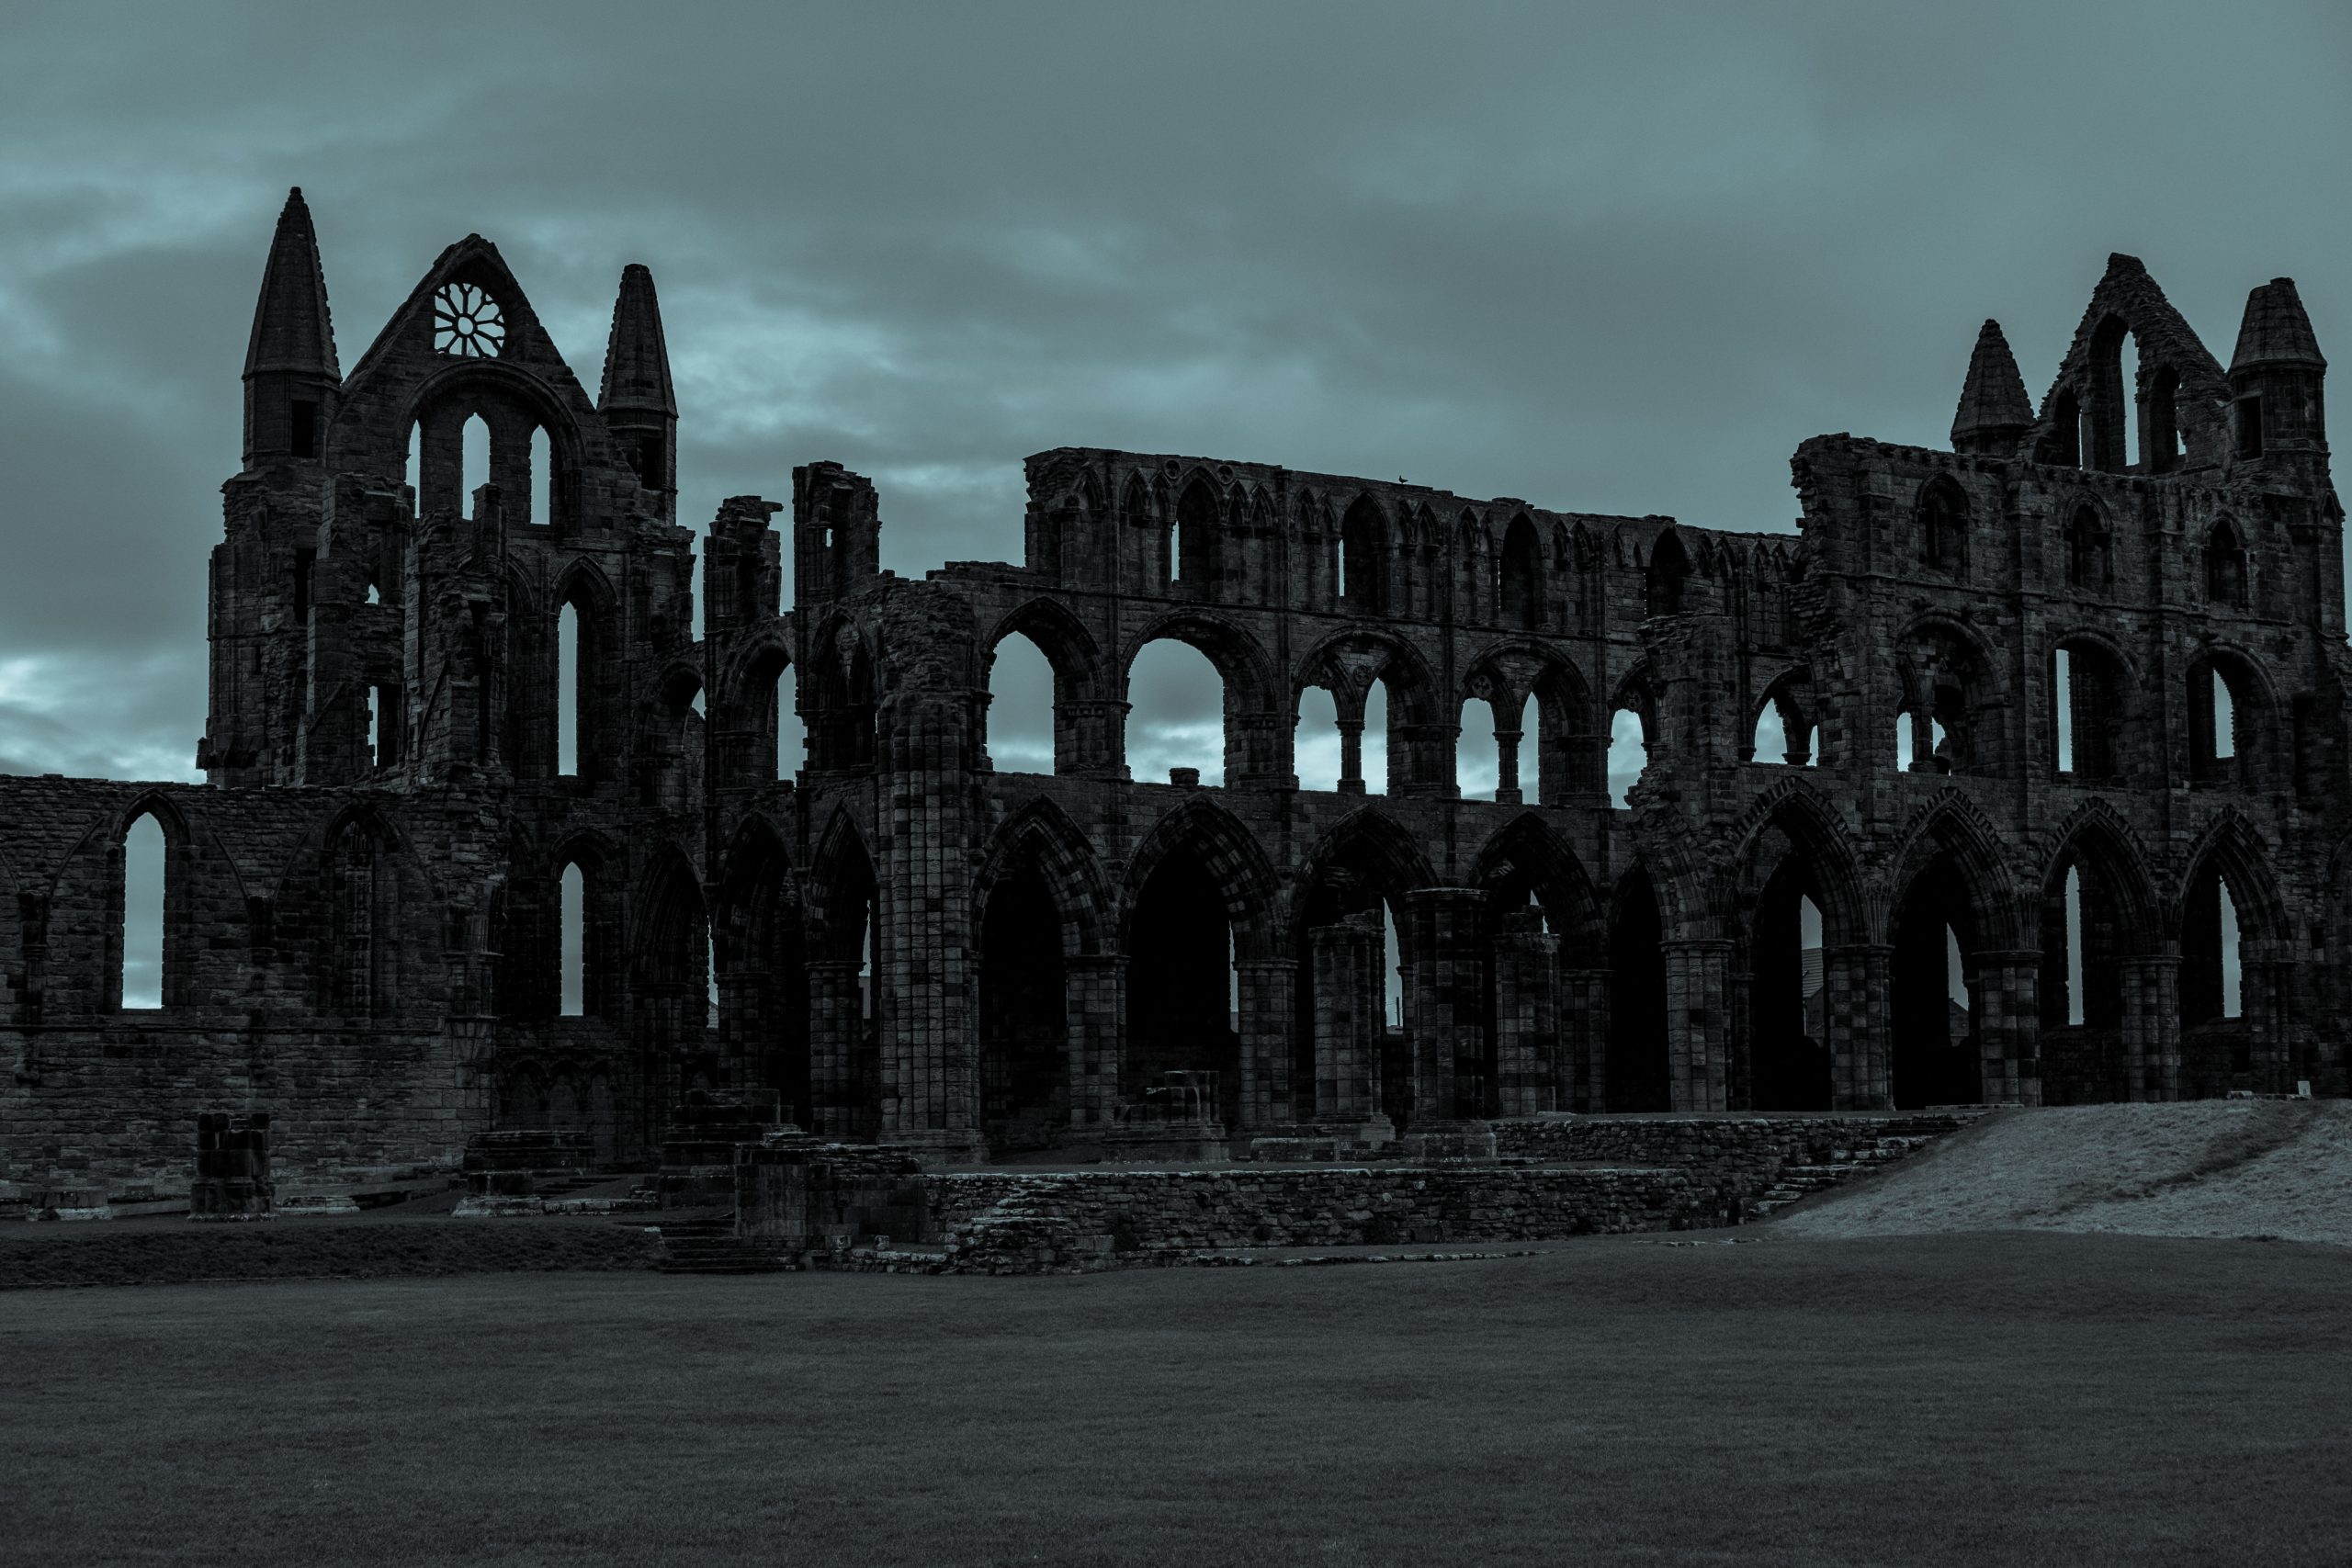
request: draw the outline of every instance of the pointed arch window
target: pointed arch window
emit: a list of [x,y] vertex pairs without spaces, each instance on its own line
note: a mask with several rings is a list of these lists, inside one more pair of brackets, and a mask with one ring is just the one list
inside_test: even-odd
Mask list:
[[2247,554],[2233,524],[2226,518],[2216,524],[2209,536],[2204,552],[2205,592],[2209,603],[2228,608],[2245,609],[2249,604]]
[[2067,533],[2068,556],[2067,577],[2070,587],[2085,592],[2104,592],[2112,588],[2112,550],[2110,532],[2097,509],[2086,503],[2077,508],[2070,521]]
[[166,999],[168,879],[168,842],[160,818],[152,811],[145,811],[130,824],[117,851],[119,868],[119,897],[118,968],[114,977],[119,1008],[127,1010],[161,1010]]
[[1965,495],[1955,483],[1941,479],[1927,487],[1920,502],[1922,561],[1928,569],[1946,575],[1963,578],[1967,575],[1969,560],[1969,513]]

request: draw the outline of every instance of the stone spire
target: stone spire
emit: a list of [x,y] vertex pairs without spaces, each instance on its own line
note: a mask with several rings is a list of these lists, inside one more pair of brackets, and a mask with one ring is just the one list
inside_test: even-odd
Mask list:
[[2233,375],[2259,365],[2290,364],[2323,368],[2326,366],[2292,279],[2280,276],[2250,291],[2230,368]]
[[2034,412],[2013,355],[1997,321],[1985,320],[1973,349],[1951,433],[1955,452],[1998,456],[2011,452],[2034,423]]
[[299,187],[291,188],[277,224],[254,316],[243,375],[245,389],[244,452],[247,468],[272,457],[316,457],[325,416],[341,379],[322,271],[312,219]]
[[663,332],[653,280],[648,267],[634,263],[625,268],[616,303],[599,398],[599,410],[610,418],[616,413],[676,418],[677,412]]
[[320,254],[312,220],[300,187],[292,187],[278,219],[254,312],[243,375],[248,379],[266,372],[301,373],[341,381]]

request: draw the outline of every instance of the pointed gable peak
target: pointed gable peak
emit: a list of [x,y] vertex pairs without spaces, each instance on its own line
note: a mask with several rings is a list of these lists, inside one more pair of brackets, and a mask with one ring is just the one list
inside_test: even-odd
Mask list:
[[2012,445],[2034,423],[2034,412],[2012,352],[1996,320],[1984,321],[1972,355],[1951,432],[1955,451],[1991,451],[2005,444]]
[[676,417],[677,411],[658,301],[651,274],[644,265],[631,264],[625,268],[616,298],[599,397],[599,410],[607,413],[622,410]]
[[2293,280],[2280,276],[2250,291],[2231,366],[2233,373],[2264,363],[2291,363],[2324,367],[2325,364]]
[[244,373],[248,378],[262,372],[299,372],[339,382],[340,377],[321,260],[312,219],[299,186],[290,189],[277,223],[254,318]]

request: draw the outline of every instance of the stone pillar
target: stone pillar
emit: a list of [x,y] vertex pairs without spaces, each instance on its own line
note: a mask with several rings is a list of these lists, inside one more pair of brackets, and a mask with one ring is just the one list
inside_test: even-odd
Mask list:
[[812,1132],[832,1138],[856,1139],[870,1135],[871,1122],[859,1066],[865,1033],[864,998],[857,960],[823,959],[807,964]]
[[[1057,771],[1078,776],[1125,779],[1128,773],[1121,756],[1125,722],[1130,705],[1114,699],[1074,699],[1056,702]],[[1060,757],[1064,744],[1070,747],[1070,763],[1065,770]]]
[[2166,1101],[2179,1098],[2180,1051],[2178,983],[2180,958],[2176,953],[2126,956],[2121,961],[2121,1035],[2126,1066],[2126,1095],[2134,1101]]
[[1505,930],[1496,946],[1495,1057],[1499,1086],[1497,1102],[1502,1116],[1527,1116],[1560,1109],[1558,1059],[1560,1043],[1558,939],[1544,930],[1541,911],[1531,908],[1505,917]]
[[1727,978],[1735,944],[1723,939],[1691,939],[1662,942],[1667,984],[1667,1039],[1673,1111],[1721,1111],[1726,1108],[1727,1032],[1729,1018]]
[[1383,1001],[1381,980],[1385,957],[1377,918],[1360,915],[1309,931],[1309,942],[1313,971],[1313,1032],[1316,1066],[1313,1115],[1317,1122],[1359,1122],[1378,1111],[1377,1055]]
[[2249,1041],[2253,1087],[2257,1092],[2291,1093],[2295,1087],[2290,1030],[2292,964],[2269,953],[2242,959],[2241,976],[2242,1012]]
[[1606,1066],[1610,1021],[1611,971],[1605,968],[1577,968],[1560,972],[1560,1001],[1561,1032],[1559,1063],[1561,1109],[1596,1114],[1606,1110]]
[[1123,1060],[1123,1038],[1125,956],[1114,954],[1083,954],[1065,959],[1065,987],[1070,1115],[1072,1131],[1083,1134],[1097,1132],[1114,1123]]
[[1826,949],[1824,953],[1825,1025],[1832,1063],[1833,1107],[1843,1111],[1892,1109],[1890,1021],[1894,946],[1883,943],[1857,943]]
[[1482,1105],[1463,1105],[1464,1090],[1483,1097],[1483,1084],[1473,1086],[1461,1080],[1484,1078],[1487,1062],[1481,933],[1485,892],[1473,888],[1436,887],[1412,890],[1407,897],[1413,930],[1414,981],[1411,1024],[1414,1047],[1414,1128],[1481,1115]]
[[2039,1057],[2041,949],[1985,950],[1973,954],[1975,975],[1971,1000],[1983,1061],[1983,1094],[1987,1103],[2031,1106],[2041,1104],[2041,1070]]
[[1494,731],[1498,753],[1498,783],[1495,799],[1498,804],[1520,804],[1524,800],[1520,782],[1519,747],[1523,732],[1516,728],[1498,728]]
[[1301,1118],[1312,1109],[1299,1104],[1311,1091],[1311,1086],[1294,1085],[1291,1080],[1291,1043],[1295,1021],[1295,959],[1237,959],[1242,1081],[1240,1096],[1240,1132],[1259,1132]]
[[1363,773],[1362,746],[1363,721],[1359,717],[1354,719],[1341,718],[1338,722],[1341,753],[1340,775],[1336,787],[1340,793],[1362,794],[1366,792]]

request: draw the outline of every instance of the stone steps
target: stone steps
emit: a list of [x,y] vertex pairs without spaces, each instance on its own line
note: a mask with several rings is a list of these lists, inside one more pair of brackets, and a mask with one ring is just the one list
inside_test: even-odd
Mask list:
[[1743,1206],[1743,1219],[1761,1219],[1803,1200],[1837,1188],[1857,1174],[1881,1169],[1903,1160],[1974,1122],[1984,1111],[1921,1113],[1890,1120],[1866,1142],[1831,1150],[1829,1159],[1783,1165],[1774,1174],[1772,1186]]
[[663,1244],[664,1259],[657,1268],[663,1273],[703,1275],[741,1275],[786,1271],[789,1263],[786,1253],[773,1239],[737,1236],[734,1217],[730,1215],[670,1222],[653,1227]]

